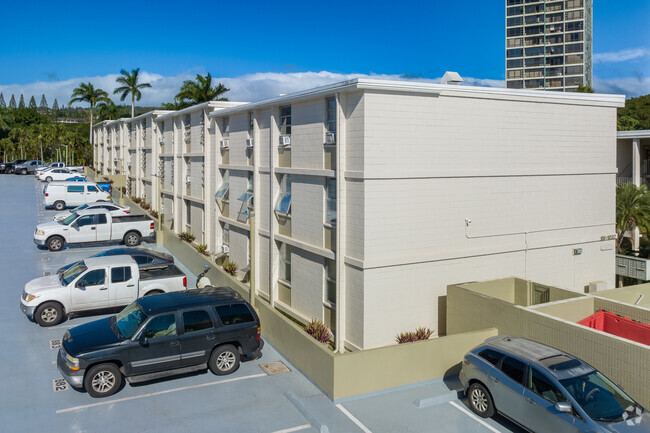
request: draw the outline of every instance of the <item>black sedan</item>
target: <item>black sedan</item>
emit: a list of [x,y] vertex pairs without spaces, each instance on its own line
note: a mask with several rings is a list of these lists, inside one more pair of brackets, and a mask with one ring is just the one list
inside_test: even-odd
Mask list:
[[[90,258],[123,255],[129,255],[135,260],[141,270],[146,270],[166,267],[174,264],[174,258],[169,254],[142,248],[118,248],[104,251],[90,257]],[[59,275],[77,263],[75,262],[60,268],[57,272]]]

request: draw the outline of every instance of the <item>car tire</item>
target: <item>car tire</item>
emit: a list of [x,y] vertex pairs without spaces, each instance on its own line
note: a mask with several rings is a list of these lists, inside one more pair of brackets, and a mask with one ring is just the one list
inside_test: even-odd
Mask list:
[[34,318],[39,325],[43,327],[49,327],[54,326],[60,323],[64,318],[64,314],[62,306],[56,302],[47,302],[42,304],[36,309],[35,313]]
[[131,231],[126,233],[124,237],[124,241],[125,245],[130,246],[137,246],[139,245],[141,241],[140,236],[137,232]]
[[83,383],[86,391],[92,398],[100,398],[112,395],[118,391],[122,383],[122,375],[119,369],[115,364],[109,363],[97,365],[91,368],[86,372]]
[[64,239],[59,236],[53,236],[47,240],[47,246],[48,250],[54,252],[59,251],[63,248],[64,244]]
[[55,210],[60,211],[64,210],[65,208],[65,202],[61,201],[56,201],[53,206]]
[[22,169],[21,172],[22,175],[26,175],[27,173],[27,169]]
[[50,182],[54,179],[50,176],[49,176],[48,177],[47,176],[45,180],[46,182]]
[[208,364],[209,368],[214,375],[227,375],[232,373],[238,369],[240,364],[240,355],[238,350],[232,345],[228,344],[226,345],[220,346],[214,349],[210,357]]
[[495,412],[495,407],[491,396],[489,392],[481,383],[475,382],[468,388],[467,395],[470,408],[475,414],[483,418],[489,418],[493,416]]

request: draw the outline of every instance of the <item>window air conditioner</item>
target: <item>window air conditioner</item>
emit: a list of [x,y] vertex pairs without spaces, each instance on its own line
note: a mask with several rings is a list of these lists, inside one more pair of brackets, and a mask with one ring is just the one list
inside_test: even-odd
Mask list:
[[223,148],[228,148],[229,146],[229,140],[221,140],[220,143],[220,147]]
[[281,135],[279,138],[279,142],[280,146],[287,146],[291,144],[291,137],[287,135]]
[[164,137],[160,136],[162,137],[159,137],[159,142],[160,144],[164,144]]
[[120,160],[120,158],[119,157],[115,157],[114,160],[114,162],[119,162]]
[[246,146],[249,148],[253,148],[254,146],[254,139],[252,138],[250,138],[246,140]]
[[186,176],[186,183],[191,183],[191,176]]
[[326,144],[336,144],[336,137],[335,133],[331,132],[326,132],[325,140]]
[[221,253],[226,254],[230,253],[229,252],[229,246],[227,245],[221,245]]

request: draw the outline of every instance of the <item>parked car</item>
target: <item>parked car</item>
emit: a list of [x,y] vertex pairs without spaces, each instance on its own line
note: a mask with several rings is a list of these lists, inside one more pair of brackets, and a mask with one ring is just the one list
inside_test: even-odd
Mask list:
[[50,164],[38,166],[35,171],[35,175],[38,176],[44,172],[46,171],[50,171],[56,168],[65,168],[65,163],[61,162],[54,162]]
[[[65,180],[62,182],[88,182],[88,179],[83,175],[79,175]],[[111,192],[112,188],[112,184],[107,182],[96,182],[96,183],[99,187],[101,189],[109,193]],[[45,187],[44,190],[45,192]]]
[[258,355],[264,345],[259,318],[253,308],[234,290],[226,287],[207,288],[140,298],[116,315],[72,328],[64,334],[57,360],[58,370],[72,387],[85,389],[91,397],[104,397],[112,395],[120,389],[124,376],[130,384],[209,368],[215,375],[226,375],[238,370],[241,356],[249,357]]
[[8,174],[13,173],[13,169],[16,164],[21,164],[27,161],[26,159],[18,159],[11,162],[5,162],[0,164],[0,172]]
[[14,174],[25,175],[29,173],[34,173],[37,166],[43,163],[39,160],[28,160],[21,164],[15,164],[13,170]]
[[104,209],[110,212],[111,215],[114,216],[126,215],[130,214],[130,207],[126,206],[121,206],[114,203],[100,202],[94,202],[81,205],[73,209],[55,214],[53,218],[54,221],[59,221],[64,219],[71,215],[72,213],[87,209]]
[[110,202],[112,199],[110,195],[99,187],[97,184],[89,182],[84,183],[76,182],[55,181],[49,183],[45,188],[45,205],[50,206],[59,211],[71,206],[79,206],[83,204],[99,202]]
[[21,311],[43,327],[54,326],[61,322],[66,316],[84,311],[103,310],[128,305],[140,296],[147,296],[156,294],[186,290],[187,280],[182,271],[175,267],[152,270],[140,270],[134,259],[129,256],[111,256],[113,257],[90,258],[76,264],[61,274],[36,278],[25,285],[21,300]]
[[123,241],[127,246],[131,247],[139,245],[142,238],[154,237],[155,233],[155,224],[152,218],[147,215],[139,215],[111,216],[107,210],[101,209],[91,209],[73,213],[64,220],[44,223],[38,225],[34,233],[34,243],[40,246],[46,246],[51,251],[60,251],[66,243],[89,243],[113,241]]
[[463,361],[460,376],[472,411],[482,417],[492,417],[497,411],[527,429],[539,433],[580,432],[650,432],[650,414],[618,386],[589,364],[565,352],[524,338],[505,336],[491,337],[466,354]]
[[48,182],[55,181],[62,181],[79,176],[78,172],[74,172],[66,168],[55,168],[50,170],[43,172],[38,176],[39,180]]
[[[174,259],[172,255],[140,247],[141,248],[117,248],[103,251],[88,258],[107,257],[118,255],[127,255],[133,258],[136,262],[141,270],[158,269],[168,267],[174,265]],[[80,262],[75,262],[62,267],[56,271],[58,275]]]

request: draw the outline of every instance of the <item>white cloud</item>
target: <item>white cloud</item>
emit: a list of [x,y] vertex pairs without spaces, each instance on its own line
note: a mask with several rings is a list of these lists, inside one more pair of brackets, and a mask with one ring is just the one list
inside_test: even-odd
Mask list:
[[[232,101],[243,101],[252,102],[346,80],[358,77],[367,77],[376,79],[409,80],[439,83],[441,79],[407,78],[398,75],[358,74],[344,74],[322,71],[320,72],[273,73],[257,73],[234,77],[213,77],[215,84],[220,82],[232,90],[225,95]],[[22,85],[0,85],[0,89],[8,105],[12,93],[18,102],[21,92],[25,97],[26,102],[33,95],[39,104],[41,94],[45,94],[50,107],[56,98],[60,106],[67,105],[73,89],[83,82],[92,82],[94,86],[106,90],[114,101],[120,105],[119,95],[113,95],[112,91],[116,86],[115,82],[116,74],[109,74],[104,76],[82,77],[62,81],[38,82]],[[174,96],[179,90],[184,80],[192,79],[196,76],[190,72],[172,76],[168,76],[142,71],[141,75],[144,82],[151,82],[152,89],[142,89],[142,99],[136,105],[143,106],[159,106],[163,103],[172,101]],[[600,93],[617,93],[632,96],[650,93],[650,83],[643,77],[595,80],[594,88]],[[483,79],[463,76],[465,86],[505,87],[504,80]],[[129,98],[122,103],[130,105]]]
[[641,48],[636,48],[634,49],[625,49],[615,52],[597,53],[593,55],[593,59],[594,63],[606,63],[623,62],[636,59],[645,57],[650,56],[650,50],[645,49]]

